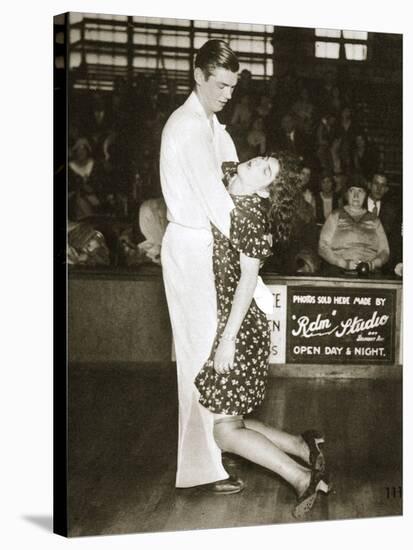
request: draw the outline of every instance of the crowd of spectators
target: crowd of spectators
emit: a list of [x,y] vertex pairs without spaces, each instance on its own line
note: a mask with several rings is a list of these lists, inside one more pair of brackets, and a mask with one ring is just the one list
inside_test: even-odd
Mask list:
[[[365,181],[369,196],[366,208],[381,217],[390,246],[390,270],[401,260],[401,206],[399,194],[390,192],[377,147],[364,130],[350,91],[335,80],[333,73],[328,73],[323,81],[309,83],[288,73],[279,78],[273,77],[265,82],[256,82],[249,71],[242,70],[232,98],[220,116],[234,140],[240,161],[279,150],[288,150],[302,159],[302,198],[297,208],[292,241],[284,250],[278,248],[268,268],[283,273],[314,272],[322,268],[323,261],[317,253],[320,230],[332,212],[343,206],[346,189],[355,176]],[[162,128],[169,115],[185,100],[185,96],[178,95],[176,82],[168,78],[138,75],[129,85],[123,78],[116,79],[113,91],[107,94],[77,91],[72,93],[70,108],[69,158],[68,177],[69,219],[72,224],[92,226],[103,235],[109,250],[109,263],[117,265],[134,265],[140,262],[138,253],[131,262],[131,249],[146,240],[139,223],[139,210],[147,201],[161,198],[158,163]]]

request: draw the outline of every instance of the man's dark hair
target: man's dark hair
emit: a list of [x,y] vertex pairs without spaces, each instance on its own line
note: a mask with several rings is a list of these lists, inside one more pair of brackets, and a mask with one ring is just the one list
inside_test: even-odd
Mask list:
[[205,79],[207,80],[215,68],[220,67],[237,73],[239,69],[239,63],[235,54],[228,45],[228,44],[221,40],[209,40],[199,50],[195,60],[195,68],[200,68],[203,72]]

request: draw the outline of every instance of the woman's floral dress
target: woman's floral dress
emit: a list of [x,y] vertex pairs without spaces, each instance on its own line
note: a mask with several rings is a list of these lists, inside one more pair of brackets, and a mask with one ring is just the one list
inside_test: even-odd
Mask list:
[[270,346],[270,330],[266,316],[257,306],[253,299],[237,335],[234,365],[228,374],[218,374],[213,367],[214,354],[229,317],[236,288],[241,275],[240,266],[240,251],[248,256],[262,260],[271,255],[271,241],[267,217],[268,201],[256,195],[232,196],[236,208],[231,212],[231,232],[229,240],[213,226],[212,230],[214,239],[213,260],[218,309],[218,325],[217,334],[211,355],[196,377],[195,384],[200,394],[199,402],[212,412],[230,415],[241,415],[250,413],[262,403],[265,394]]

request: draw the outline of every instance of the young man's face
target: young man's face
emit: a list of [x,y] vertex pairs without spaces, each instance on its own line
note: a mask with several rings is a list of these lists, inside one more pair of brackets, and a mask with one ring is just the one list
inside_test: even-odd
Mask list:
[[371,186],[370,193],[371,198],[375,201],[381,200],[387,191],[388,189],[387,185],[387,181],[386,176],[376,175],[373,179]]
[[201,69],[195,68],[195,79],[197,86],[197,93],[201,103],[208,115],[221,111],[232,96],[233,91],[238,81],[238,73],[219,67],[218,67],[213,70],[211,75],[206,80]]

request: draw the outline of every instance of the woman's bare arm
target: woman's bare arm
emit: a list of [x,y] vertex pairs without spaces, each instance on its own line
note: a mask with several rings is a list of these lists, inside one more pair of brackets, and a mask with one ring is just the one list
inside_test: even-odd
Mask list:
[[230,314],[221,339],[216,350],[214,360],[214,367],[217,372],[222,374],[233,366],[235,351],[235,340],[242,323],[251,304],[257,283],[260,264],[260,259],[248,257],[241,251],[240,259],[241,276],[237,286],[231,308]]

